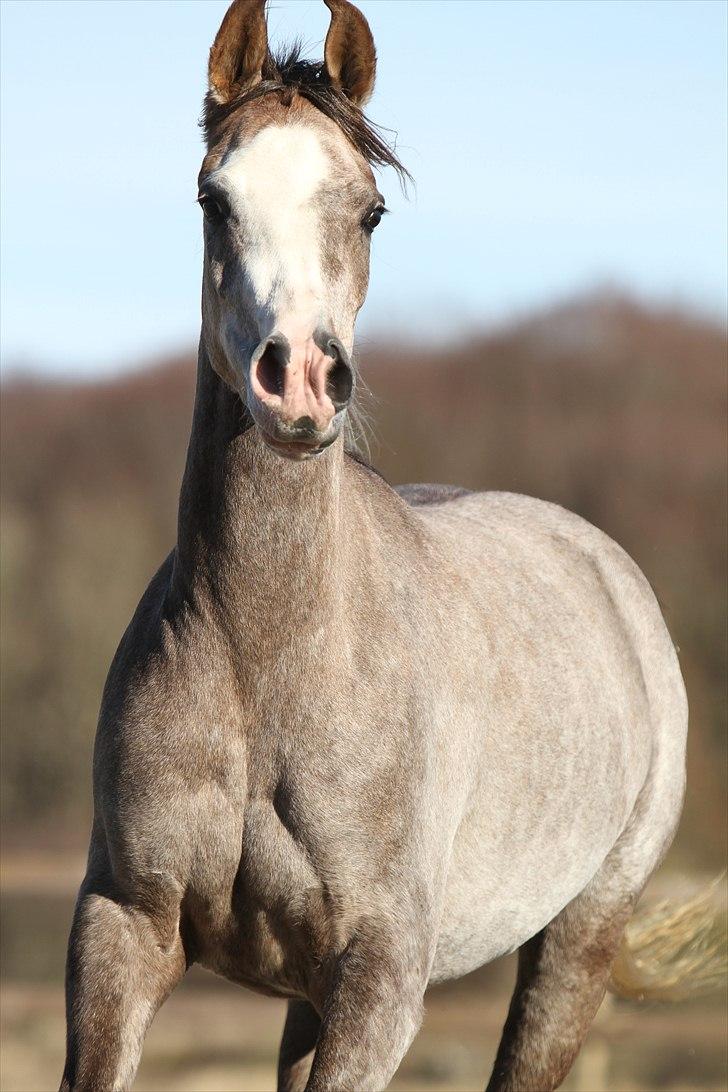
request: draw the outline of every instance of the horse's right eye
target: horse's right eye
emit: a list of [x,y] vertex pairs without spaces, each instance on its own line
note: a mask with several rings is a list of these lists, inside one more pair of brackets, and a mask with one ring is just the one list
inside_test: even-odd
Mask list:
[[213,197],[209,194],[202,193],[198,198],[198,202],[206,218],[213,223],[221,223],[225,218],[225,212],[220,203]]
[[363,228],[367,233],[371,233],[379,224],[384,214],[388,211],[383,204],[378,204],[366,215],[362,223]]

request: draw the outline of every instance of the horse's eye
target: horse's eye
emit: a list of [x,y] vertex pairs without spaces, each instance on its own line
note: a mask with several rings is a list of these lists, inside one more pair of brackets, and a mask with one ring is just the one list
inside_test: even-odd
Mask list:
[[370,233],[377,227],[386,211],[384,205],[377,205],[376,207],[368,212],[363,221],[363,226],[364,230]]
[[226,215],[225,211],[219,202],[209,194],[202,193],[198,198],[198,202],[206,218],[213,223],[218,223],[224,220]]

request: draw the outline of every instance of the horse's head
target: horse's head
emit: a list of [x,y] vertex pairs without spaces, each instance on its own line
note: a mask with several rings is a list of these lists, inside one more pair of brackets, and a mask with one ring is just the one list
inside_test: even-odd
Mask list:
[[360,111],[374,88],[375,49],[367,21],[348,0],[325,0],[332,13],[323,65],[302,61],[295,55],[274,59],[268,50],[264,0],[233,0],[211,49],[205,115],[207,151],[199,177],[199,200],[204,212],[205,262],[203,285],[203,338],[214,369],[242,397],[268,445],[296,459],[320,452],[338,437],[356,381],[351,360],[354,324],[368,286],[370,237],[385,208],[370,165],[398,162]]

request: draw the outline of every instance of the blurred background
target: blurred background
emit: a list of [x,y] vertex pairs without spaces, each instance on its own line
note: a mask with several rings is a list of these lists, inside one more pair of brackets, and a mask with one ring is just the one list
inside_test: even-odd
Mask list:
[[[407,197],[386,173],[380,183],[392,212],[374,237],[371,292],[360,321],[359,359],[366,382],[372,461],[393,482],[427,480],[525,492],[562,503],[606,530],[632,554],[655,587],[680,654],[691,706],[688,793],[681,831],[646,900],[690,893],[722,871],[726,852],[726,178],[727,6],[714,0],[518,0],[361,0],[378,44],[381,72],[369,115],[387,127],[417,186]],[[82,874],[90,814],[90,758],[99,699],[109,661],[146,583],[174,540],[177,497],[191,417],[202,248],[195,182],[202,151],[197,126],[209,46],[227,5],[224,0],[2,0],[2,498],[2,1092],[40,1092],[57,1087],[63,1055],[62,973],[75,890]],[[272,1089],[283,1007],[194,970],[154,1023],[136,1087],[150,1092]],[[673,1006],[614,1002],[606,1007],[566,1088],[586,1092],[725,1088],[725,996],[719,993]],[[402,1090],[481,1089],[504,1017],[514,966],[506,959],[430,996],[426,1023],[392,1087]],[[320,0],[272,2],[268,23],[274,43],[299,34],[319,58],[328,15]]]

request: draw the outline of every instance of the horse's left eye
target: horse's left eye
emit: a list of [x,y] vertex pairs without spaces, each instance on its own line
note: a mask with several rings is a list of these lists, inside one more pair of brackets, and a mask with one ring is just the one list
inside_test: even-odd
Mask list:
[[208,194],[201,194],[198,198],[198,202],[206,218],[213,223],[218,223],[225,219],[225,212],[220,202]]
[[367,214],[363,221],[363,226],[364,230],[370,233],[377,227],[386,211],[385,207],[382,205],[378,205]]

